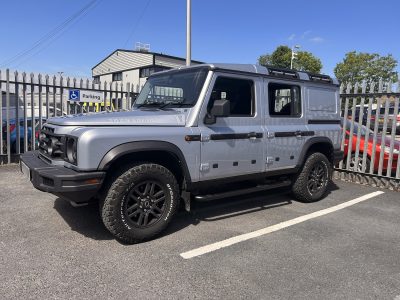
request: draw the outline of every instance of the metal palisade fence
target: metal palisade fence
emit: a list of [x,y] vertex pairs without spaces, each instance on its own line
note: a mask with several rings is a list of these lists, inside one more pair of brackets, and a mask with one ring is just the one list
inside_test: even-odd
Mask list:
[[336,167],[336,176],[342,179],[400,190],[400,161],[399,157],[400,145],[400,110],[399,106],[400,88],[400,83],[385,82],[381,81],[377,82],[366,82],[342,85],[340,90],[342,115],[342,149],[344,153],[344,160]]
[[[42,125],[48,118],[73,114],[104,111],[114,111],[130,109],[142,86],[134,85],[129,83],[111,82],[97,82],[93,80],[58,76],[51,76],[39,74],[12,72],[8,70],[0,71],[0,121],[1,125],[0,138],[0,164],[18,161],[19,154],[37,148],[39,132]],[[95,102],[91,99],[84,101],[69,100],[71,91],[77,91],[101,96],[95,97],[102,100]]]

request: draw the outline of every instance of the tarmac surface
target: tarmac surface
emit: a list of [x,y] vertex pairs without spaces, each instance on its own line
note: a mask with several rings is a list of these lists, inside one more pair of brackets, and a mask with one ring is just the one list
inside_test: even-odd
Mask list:
[[[141,299],[289,299],[400,299],[400,194],[385,189],[381,195],[372,194],[379,189],[338,181],[332,182],[328,196],[320,202],[308,204],[296,202],[284,189],[206,203],[196,203],[194,211],[190,213],[182,211],[177,215],[166,232],[157,239],[137,245],[124,245],[114,240],[102,224],[96,205],[74,208],[67,202],[52,195],[35,190],[19,171],[19,166],[0,166],[0,294],[2,299],[92,299],[96,298]],[[185,260],[180,254],[208,245],[282,223],[286,224],[315,212],[316,217]],[[348,202],[366,195],[374,195],[358,203]],[[321,211],[330,213],[319,216]]]

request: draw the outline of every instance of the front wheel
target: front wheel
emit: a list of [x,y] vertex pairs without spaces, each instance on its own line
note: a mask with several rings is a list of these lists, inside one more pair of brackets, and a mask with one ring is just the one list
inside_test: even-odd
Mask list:
[[296,177],[293,184],[292,188],[292,192],[297,200],[304,202],[314,202],[319,200],[324,197],[327,190],[328,184],[331,178],[332,170],[331,164],[325,155],[321,153],[317,152],[309,155],[300,173]]
[[151,239],[165,229],[177,210],[179,202],[179,190],[177,182],[173,174],[167,169],[161,165],[149,163],[144,163],[132,167],[117,177],[111,185],[101,206],[101,213],[103,222],[107,229],[118,239],[126,243],[132,244]]

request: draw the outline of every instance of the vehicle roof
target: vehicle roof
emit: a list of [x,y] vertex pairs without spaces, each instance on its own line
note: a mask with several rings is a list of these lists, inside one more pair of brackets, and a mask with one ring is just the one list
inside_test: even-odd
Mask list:
[[[298,80],[305,81],[309,81],[317,83],[321,83],[335,85],[339,85],[339,81],[335,78],[331,78],[330,76],[322,74],[316,74],[308,72],[288,69],[278,68],[270,66],[265,66],[253,64],[239,64],[217,63],[211,63],[207,64],[201,64],[193,66],[185,67],[180,67],[179,70],[184,70],[191,69],[202,68],[206,67],[212,70],[220,70],[237,73],[254,74],[258,74],[262,76],[286,79]],[[159,73],[175,72],[173,70],[168,70]]]

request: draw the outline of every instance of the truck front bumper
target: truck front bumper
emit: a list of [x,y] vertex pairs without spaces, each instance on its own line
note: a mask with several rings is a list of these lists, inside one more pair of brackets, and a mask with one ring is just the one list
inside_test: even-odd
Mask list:
[[105,176],[105,172],[80,172],[61,166],[57,166],[49,164],[40,158],[38,151],[32,151],[20,155],[20,163],[21,170],[29,179],[35,188],[42,191],[51,193],[68,200],[78,203],[88,202],[95,196],[101,187]]

